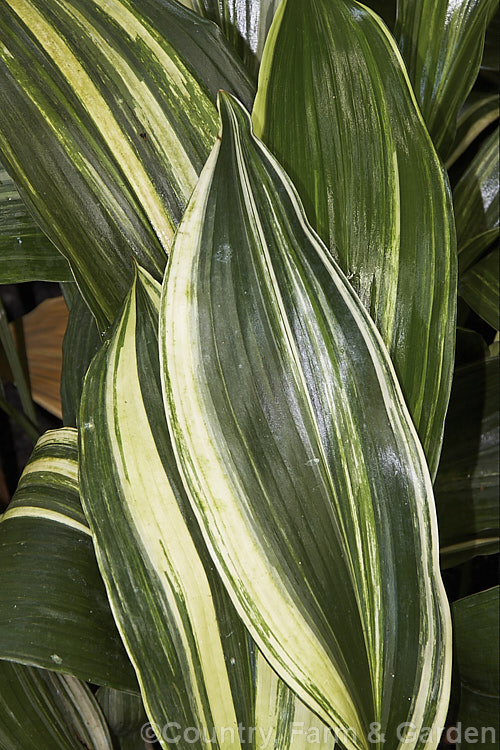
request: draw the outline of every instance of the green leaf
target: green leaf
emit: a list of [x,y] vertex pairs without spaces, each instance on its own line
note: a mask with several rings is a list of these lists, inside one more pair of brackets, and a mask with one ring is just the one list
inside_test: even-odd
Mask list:
[[[456,601],[453,605],[453,616],[455,631],[456,654],[461,684],[461,696],[457,719],[465,730],[462,741],[456,743],[459,748],[478,744],[486,750],[497,748],[500,729],[499,722],[500,679],[499,674],[499,586]],[[466,736],[467,728],[471,734]]]
[[498,119],[499,113],[499,99],[497,94],[474,94],[474,91],[469,97],[459,115],[457,123],[457,128],[455,138],[450,155],[447,160],[446,164],[447,170],[462,155],[473,141],[491,124]]
[[313,747],[317,750],[334,750],[335,740],[330,728],[315,715],[286,685],[269,665],[260,652],[257,652],[256,673],[255,746],[256,750],[309,750]]
[[24,414],[27,420],[27,426],[31,437],[37,438],[39,434],[36,415],[31,393],[27,368],[23,367],[15,341],[7,320],[7,315],[0,295],[0,345],[3,349],[15,384],[17,388]]
[[[216,136],[217,122],[214,99],[219,86],[234,91],[250,104],[253,92],[245,73],[217,28],[168,0],[90,0],[6,0],[0,18],[0,104],[3,113],[0,125],[0,152],[23,197],[47,235],[68,260],[77,282],[102,331],[114,318],[133,279],[134,258],[161,280],[174,230]],[[30,122],[30,139],[19,123]]]
[[61,394],[63,421],[65,425],[75,427],[79,410],[84,378],[93,357],[99,349],[102,342],[93,316],[80,293],[76,290],[68,301],[69,312],[68,323],[63,342],[63,363],[61,377]]
[[499,127],[484,142],[475,157],[470,163],[454,189],[453,194],[457,234],[460,274],[464,273],[488,246],[498,237],[499,227]]
[[476,313],[496,331],[500,329],[500,319],[499,315],[500,305],[500,281],[499,277],[500,267],[500,248],[496,248],[470,268],[461,276],[459,287],[459,294]]
[[499,448],[499,357],[492,357],[456,369],[446,424],[441,460],[434,488],[438,514],[442,567],[450,567],[478,554],[498,552],[500,527],[498,502],[499,482],[498,452]]
[[421,111],[435,145],[443,159],[447,157],[454,140],[458,114],[478,75],[483,51],[486,27],[498,5],[498,0],[398,0],[396,25],[394,33],[406,64]]
[[165,281],[159,322],[165,400],[170,429],[184,484],[213,560],[241,617],[266,658],[286,683],[323,721],[342,733],[352,730],[342,741],[347,748],[368,748],[369,723],[379,721],[393,748],[397,746],[395,727],[405,720],[429,726],[444,720],[448,698],[450,638],[448,611],[438,569],[437,530],[431,482],[425,460],[383,342],[354,292],[308,224],[296,193],[281,167],[251,132],[248,113],[227,94],[220,99],[223,133],[210,156],[177,233]]
[[17,283],[35,280],[56,281],[72,281],[72,276],[67,261],[47,238],[40,229],[27,210],[12,179],[0,163],[0,284]]
[[482,61],[481,62],[481,70],[486,72],[495,73],[499,72],[500,55],[498,47],[498,42],[500,27],[500,15],[498,11],[493,14],[486,31],[484,48]]
[[132,694],[106,687],[100,687],[96,693],[96,698],[105,716],[110,728],[115,735],[120,736],[129,734],[140,728],[147,723],[147,719],[143,704],[139,695]]
[[257,75],[266,38],[280,0],[179,0],[182,4],[217,23],[253,75]]
[[113,750],[111,739],[107,725],[96,701],[88,687],[73,677],[65,676],[45,670],[41,670],[0,661],[0,702],[2,706],[2,720],[0,724],[0,750],[8,750],[34,748],[41,750]]
[[447,183],[416,104],[402,61],[388,30],[372,12],[348,0],[288,0],[281,5],[266,45],[253,115],[256,132],[277,156],[296,184],[311,223],[336,258],[376,324],[392,356],[405,397],[425,450],[433,476],[437,470],[444,420],[452,381],[456,294],[454,226]]
[[[82,499],[94,537],[97,557],[120,633],[137,673],[147,714],[163,746],[186,728],[196,727],[203,736],[211,737],[216,729],[215,747],[226,750],[239,748],[237,725],[251,726],[253,713],[253,690],[249,646],[246,632],[215,573],[186,499],[172,451],[162,403],[157,336],[160,287],[144,270],[140,270],[109,342],[94,359],[85,380],[80,417]],[[204,747],[200,739],[191,746],[198,750]],[[163,728],[174,721],[166,733]]]
[[2,585],[0,589],[0,658],[69,673],[88,681],[130,690],[138,690],[133,669],[124,650],[113,620],[104,588],[96,563],[91,535],[80,504],[78,488],[77,432],[68,428],[48,432],[40,438],[24,471],[15,494],[5,513],[0,518],[0,568],[2,572]]

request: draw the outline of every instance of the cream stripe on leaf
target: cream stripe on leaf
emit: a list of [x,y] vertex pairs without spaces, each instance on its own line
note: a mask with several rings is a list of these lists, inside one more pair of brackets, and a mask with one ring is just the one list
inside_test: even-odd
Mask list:
[[97,566],[91,534],[79,498],[77,432],[70,427],[46,432],[38,441],[7,509],[0,517],[0,566],[2,570],[2,585],[0,589],[0,658],[72,674],[84,680],[129,691],[139,691],[134,671],[124,649],[113,619],[103,583]]
[[257,74],[265,42],[274,16],[281,0],[215,0],[179,0],[182,4],[217,23],[252,73]]
[[[133,257],[160,280],[175,229],[216,135],[215,93],[220,86],[235,92],[251,105],[252,87],[242,67],[216,27],[169,1],[143,0],[139,8],[129,0],[5,0],[0,18],[0,50],[1,92],[0,154],[43,230],[69,262],[73,274],[102,331],[112,322],[133,279]],[[28,141],[18,123],[29,122],[32,136]]]
[[297,186],[309,220],[337,260],[375,322],[391,354],[408,405],[426,453],[433,477],[437,468],[454,363],[456,287],[456,262],[454,224],[448,184],[421,116],[402,59],[387,28],[373,12],[351,0],[284,0],[276,15],[264,51],[253,115],[256,132],[281,162]]
[[249,119],[243,108],[228,95],[221,96],[222,138],[214,147],[176,235],[164,285],[159,327],[166,413],[182,477],[213,560],[240,615],[268,661],[299,698],[345,738],[347,748],[367,747],[370,723],[379,722],[388,748],[397,747],[396,727],[410,721],[418,727],[442,724],[448,703],[451,652],[449,611],[439,572],[436,517],[431,482],[423,454],[384,344],[353,290],[307,222],[295,190],[277,162],[251,133]]
[[335,746],[335,739],[332,732],[287,686],[270,666],[258,650],[256,657],[255,719],[254,728],[255,750],[305,750],[333,750]]
[[[253,714],[253,695],[250,648],[245,630],[215,572],[183,492],[172,451],[162,404],[157,337],[160,285],[141,269],[108,344],[95,358],[85,380],[80,418],[81,442],[81,477],[84,508],[95,538],[97,556],[117,624],[139,679],[145,707],[153,726],[161,728],[174,721],[167,735],[158,733],[163,746],[191,726],[201,733],[198,742],[194,736],[192,748],[213,747],[229,750],[239,748],[238,722],[250,727]],[[203,737],[215,738],[212,746]]]
[[498,11],[498,0],[398,0],[396,21],[394,35],[404,58],[421,111],[436,148],[444,160],[449,156],[456,130],[458,114],[479,72],[483,51],[486,28],[493,15]]
[[453,195],[457,231],[459,266],[460,275],[466,272],[470,266],[484,255],[486,250],[498,239],[499,233],[500,206],[499,201],[499,180],[500,157],[499,140],[500,130],[498,126],[484,141],[475,156],[471,161],[454,188]]
[[24,205],[13,181],[0,163],[0,284],[29,282],[35,280],[60,281],[72,281],[72,276],[67,261],[57,250],[40,229]]
[[0,749],[5,750],[32,748],[39,750],[113,750],[114,745],[104,716],[89,687],[73,677],[57,674],[44,669],[37,669],[0,660],[0,702],[2,706],[2,720],[0,724]]

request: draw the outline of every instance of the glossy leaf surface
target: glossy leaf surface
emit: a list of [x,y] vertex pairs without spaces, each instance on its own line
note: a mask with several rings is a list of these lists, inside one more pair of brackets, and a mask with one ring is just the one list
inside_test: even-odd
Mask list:
[[394,33],[406,64],[423,116],[436,147],[443,159],[447,158],[454,139],[458,114],[478,74],[483,52],[485,31],[492,14],[498,6],[498,0],[398,0],[396,25]]
[[[0,150],[6,165],[45,232],[67,259],[88,305],[96,317],[102,331],[113,320],[133,279],[133,258],[161,280],[173,233],[216,135],[215,94],[219,87],[227,88],[251,102],[252,90],[244,71],[216,26],[195,17],[170,0],[141,0],[140,4],[122,0],[9,0],[3,4],[0,20],[0,104],[3,113],[0,125]],[[31,139],[19,122],[30,122]]]
[[162,405],[157,336],[160,288],[146,272],[140,270],[110,341],[93,360],[85,381],[80,418],[81,442],[81,476],[83,505],[94,535],[98,561],[119,630],[136,670],[147,714],[163,747],[186,728],[197,727],[201,736],[191,746],[197,750],[204,747],[201,737],[214,735],[214,747],[229,750],[239,748],[237,725],[240,720],[245,727],[252,725],[253,703],[249,648],[246,633],[214,571],[208,556],[194,541],[199,534],[183,490],[174,459]]
[[453,604],[453,617],[456,636],[456,651],[461,683],[461,695],[458,718],[464,728],[471,730],[476,729],[476,734],[470,734],[457,744],[461,748],[480,743],[487,750],[492,750],[497,747],[497,740],[500,729],[499,713],[500,689],[499,660],[499,586],[459,600]]
[[84,378],[93,357],[99,349],[102,342],[96,325],[95,320],[80,293],[75,288],[70,296],[66,295],[69,308],[68,322],[62,346],[63,362],[61,381],[61,395],[63,419],[65,425],[75,427],[79,410]]
[[460,279],[459,292],[461,296],[473,310],[495,330],[500,330],[500,251],[497,247],[480,260],[465,272]]
[[499,98],[497,94],[475,94],[472,92],[459,115],[457,123],[457,128],[454,141],[450,155],[447,159],[446,166],[449,169],[452,164],[462,155],[471,143],[491,124],[498,119],[499,113]]
[[186,489],[214,562],[240,614],[263,653],[288,686],[330,726],[340,731],[352,728],[346,747],[366,747],[369,723],[379,721],[394,747],[395,726],[405,719],[432,724],[445,718],[449,675],[449,620],[438,571],[436,525],[430,476],[386,350],[370,318],[317,235],[310,229],[295,191],[279,164],[251,133],[248,114],[233,98],[221,97],[223,132],[204,170],[177,233],[164,285],[160,330],[165,399],[171,434]]
[[25,282],[35,280],[58,281],[71,281],[72,277],[67,261],[46,237],[28,212],[13,181],[4,168],[0,164],[0,284]]
[[85,748],[96,750],[114,750],[107,725],[96,701],[89,688],[77,679],[47,671],[0,661],[0,699],[2,706],[2,719],[0,723],[0,749],[5,750],[32,748],[39,750],[81,750]]
[[255,75],[257,74],[266,38],[280,0],[179,0],[183,4],[218,24],[245,63],[248,69]]
[[77,438],[76,430],[62,429],[48,432],[40,438],[24,471],[15,494],[5,513],[0,518],[0,565],[2,572],[2,585],[0,589],[0,658],[72,674],[84,680],[134,691],[138,689],[133,669],[128,659],[115,626],[95,558],[91,535],[79,500]]
[[442,456],[434,488],[438,513],[442,565],[446,567],[459,563],[477,554],[498,552],[500,527],[498,502],[499,486],[498,452],[499,448],[499,361],[497,356],[486,359],[456,369],[446,425]]
[[310,222],[331,250],[375,322],[390,352],[408,405],[434,475],[437,465],[452,376],[456,293],[454,227],[447,182],[423,122],[402,61],[387,28],[371,11],[350,0],[286,0],[278,11],[266,45],[253,114],[256,132],[277,156],[297,186]]
[[453,195],[457,234],[460,272],[464,273],[472,263],[476,261],[488,246],[499,236],[499,129],[497,128],[485,141],[474,158],[470,163],[454,189]]

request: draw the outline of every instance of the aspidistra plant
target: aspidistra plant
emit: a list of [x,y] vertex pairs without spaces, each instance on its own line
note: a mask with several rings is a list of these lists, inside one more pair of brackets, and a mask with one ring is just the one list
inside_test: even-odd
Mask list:
[[[185,0],[4,0],[0,12],[0,160],[10,176],[9,195],[21,196],[45,236],[30,261],[9,241],[9,282],[17,257],[22,279],[65,279],[70,318],[65,344],[62,387],[65,428],[42,436],[0,525],[0,559],[28,539],[28,548],[5,568],[8,584],[1,593],[0,658],[18,665],[0,674],[0,692],[18,684],[12,717],[36,703],[23,743],[46,721],[39,704],[50,705],[58,725],[40,732],[44,748],[55,747],[66,714],[79,741],[97,748],[140,746],[141,703],[121,693],[140,694],[149,722],[162,747],[332,750],[335,740],[349,750],[436,747],[447,718],[452,666],[450,610],[440,573],[438,524],[433,493],[454,369],[458,263],[452,194],[443,160],[464,150],[456,120],[479,70],[484,34],[494,2],[453,2],[400,2],[393,36],[375,12],[352,0]],[[65,674],[71,702],[54,698],[54,683],[39,678],[33,667]],[[29,586],[29,629],[18,628],[17,597]],[[473,241],[483,228],[461,212],[460,234]],[[16,741],[14,721],[0,736],[2,750]],[[491,123],[492,98],[473,110]],[[55,543],[47,566],[42,541],[49,532]],[[12,239],[15,217],[0,195]],[[102,686],[95,700],[80,680]],[[491,258],[476,242],[473,261]],[[55,591],[43,597],[52,566]],[[490,322],[494,296],[488,281],[487,311]],[[97,625],[93,648],[81,648]],[[494,237],[495,218],[488,215],[488,238]],[[431,64],[418,69],[419,50]]]

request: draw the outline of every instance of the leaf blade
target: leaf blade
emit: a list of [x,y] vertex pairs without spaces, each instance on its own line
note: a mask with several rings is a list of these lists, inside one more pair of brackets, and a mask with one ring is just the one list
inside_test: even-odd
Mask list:
[[[296,184],[310,222],[331,251],[372,316],[390,352],[410,410],[425,449],[432,475],[436,473],[453,370],[456,292],[455,228],[447,180],[426,130],[401,58],[389,31],[372,11],[352,1],[329,3],[324,0],[288,0],[280,6],[267,41],[253,113],[255,131],[277,157]],[[294,49],[294,64],[289,66],[288,49]]]
[[[410,710],[421,720],[435,721],[446,708],[450,662],[421,655],[431,669],[419,687],[397,686],[395,678],[403,679],[404,668],[387,666],[402,654],[391,650],[381,631],[385,596],[408,594],[408,583],[389,590],[383,585],[399,573],[390,561],[388,537],[375,548],[361,540],[392,524],[409,521],[404,512],[374,521],[384,503],[384,469],[372,485],[363,478],[378,464],[377,451],[362,465],[340,433],[360,423],[382,430],[385,418],[340,413],[370,393],[368,410],[376,403],[377,388],[386,394],[379,403],[391,410],[391,429],[402,435],[396,454],[405,446],[405,458],[398,459],[392,492],[412,465],[407,498],[425,543],[413,539],[423,557],[436,545],[430,478],[384,347],[356,297],[307,223],[296,194],[280,166],[250,132],[250,124],[241,106],[225,94],[220,100],[223,134],[209,159],[179,229],[164,283],[160,330],[165,405],[178,462],[189,498],[214,562],[239,613],[266,658],[297,695],[327,723],[345,734],[350,747],[364,747],[369,720],[390,724]],[[447,604],[443,596],[434,552],[423,577],[430,588],[412,593],[428,602],[414,617],[435,631],[444,652],[449,654]],[[363,358],[352,350],[354,337],[367,346],[362,388],[355,388],[344,368],[351,355],[360,366]],[[405,555],[412,532],[392,530],[391,539],[406,538]],[[408,612],[409,601],[392,603],[390,612]],[[367,385],[367,377],[381,377],[376,388]],[[381,489],[373,505],[369,498],[376,485]],[[363,442],[359,434],[350,440],[360,446]],[[406,653],[406,664],[420,657]],[[353,727],[358,740],[345,732]],[[405,705],[393,706],[403,695]],[[414,506],[413,491],[421,498]],[[410,642],[421,642],[416,632]]]
[[[18,488],[7,510],[0,518],[0,556],[3,574],[3,583],[0,593],[0,658],[73,674],[82,679],[131,691],[138,690],[136,680],[113,621],[106,595],[95,560],[91,535],[79,499],[77,436],[74,430],[67,428],[47,432],[39,440],[21,478]],[[47,537],[52,541],[47,551]]]

